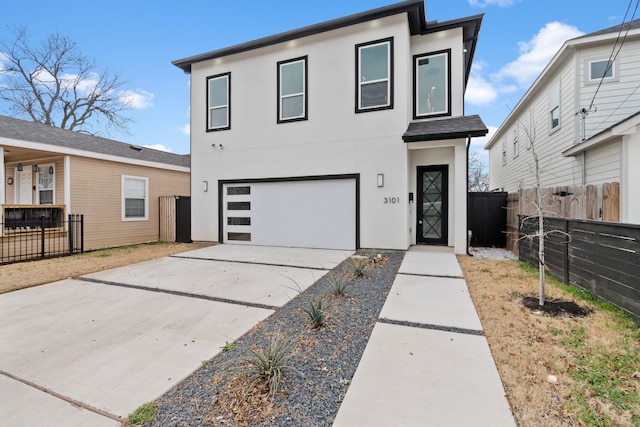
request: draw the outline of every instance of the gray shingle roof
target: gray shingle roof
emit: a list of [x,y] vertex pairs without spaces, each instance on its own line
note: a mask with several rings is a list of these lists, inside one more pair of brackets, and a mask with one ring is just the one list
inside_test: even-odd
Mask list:
[[185,167],[190,167],[190,156],[171,153],[144,147],[135,146],[130,144],[62,129],[38,123],[31,122],[0,115],[0,137],[24,141],[48,144],[54,146],[87,151],[101,154],[121,157],[129,159],[145,161]]
[[613,33],[617,33],[621,31],[632,30],[640,28],[640,18],[623,24],[620,24],[600,30],[582,36],[578,38],[590,37],[595,36]]
[[439,140],[453,139],[485,136],[489,131],[478,115],[472,115],[470,116],[449,117],[423,121],[417,121],[411,122],[403,137],[404,142],[413,142]]

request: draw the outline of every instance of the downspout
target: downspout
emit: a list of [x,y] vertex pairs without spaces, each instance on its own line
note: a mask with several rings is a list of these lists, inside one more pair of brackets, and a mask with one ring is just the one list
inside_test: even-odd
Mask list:
[[467,255],[472,257],[474,256],[470,253],[469,246],[469,240],[468,236],[469,226],[469,214],[468,216],[469,210],[469,153],[471,142],[471,137],[467,137],[466,154],[466,195],[467,199],[466,214],[466,227],[465,232],[466,236],[466,251]]

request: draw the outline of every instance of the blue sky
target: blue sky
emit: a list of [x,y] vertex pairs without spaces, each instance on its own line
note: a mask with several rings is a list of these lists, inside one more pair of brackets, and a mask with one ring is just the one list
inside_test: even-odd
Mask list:
[[[137,108],[127,113],[135,121],[130,128],[131,134],[109,134],[112,139],[145,146],[153,146],[181,154],[189,152],[189,77],[170,63],[175,60],[281,32],[391,4],[395,0],[325,0],[321,2],[284,0],[201,0],[144,2],[135,0],[100,2],[69,0],[62,2],[35,1],[5,1],[0,16],[0,38],[11,38],[9,28],[20,26],[28,28],[32,42],[39,42],[55,32],[74,40],[85,56],[95,59],[99,65],[121,73],[129,81],[128,90]],[[497,128],[539,73],[566,39],[621,23],[630,0],[426,0],[427,21],[444,21],[482,13],[485,14],[466,98],[466,114],[479,114],[490,129]],[[476,139],[473,150],[481,149],[487,140]],[[6,106],[0,104],[0,113],[7,113]]]

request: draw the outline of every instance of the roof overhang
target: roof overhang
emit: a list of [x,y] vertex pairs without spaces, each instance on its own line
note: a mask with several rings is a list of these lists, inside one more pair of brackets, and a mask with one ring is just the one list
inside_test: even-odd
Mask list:
[[415,121],[411,122],[402,137],[405,143],[428,141],[468,138],[485,136],[489,131],[478,115],[468,116],[450,117],[421,121]]
[[640,124],[640,111],[639,111],[593,136],[585,140],[562,152],[563,157],[571,157],[579,155],[590,149],[594,148],[607,143],[614,139],[625,135],[629,135],[637,133],[637,129]]

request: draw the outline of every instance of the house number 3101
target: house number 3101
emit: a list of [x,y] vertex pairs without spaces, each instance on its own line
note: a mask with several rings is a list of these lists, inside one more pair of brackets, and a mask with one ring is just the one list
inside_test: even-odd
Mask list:
[[396,204],[400,202],[399,197],[385,197],[384,200],[384,204]]

